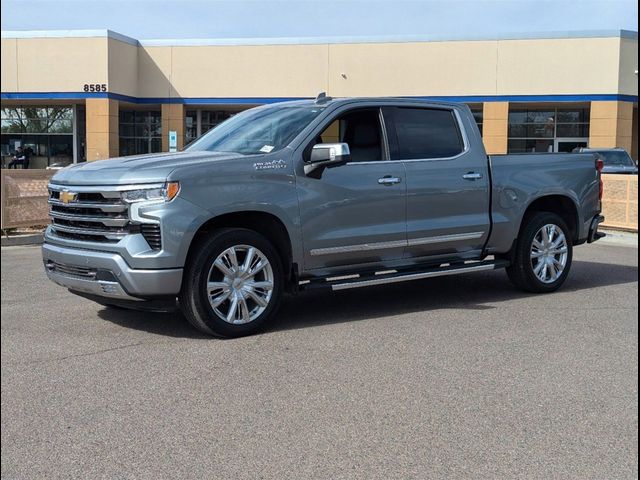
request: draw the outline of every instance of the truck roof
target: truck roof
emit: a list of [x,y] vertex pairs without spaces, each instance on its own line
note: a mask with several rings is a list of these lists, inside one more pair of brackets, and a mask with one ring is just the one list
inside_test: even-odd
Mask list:
[[382,97],[325,97],[319,100],[317,99],[307,99],[279,102],[273,105],[293,104],[291,105],[330,105],[352,103],[385,102],[404,103],[411,104],[422,103],[432,105],[455,106],[461,104],[457,102],[450,102],[431,99],[427,97],[419,98],[414,97],[410,98],[402,97]]

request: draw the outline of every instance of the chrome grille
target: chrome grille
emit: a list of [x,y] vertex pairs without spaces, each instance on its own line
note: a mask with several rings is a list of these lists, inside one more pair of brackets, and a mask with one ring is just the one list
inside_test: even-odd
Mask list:
[[116,243],[132,232],[132,226],[129,219],[128,204],[121,200],[120,189],[105,187],[73,187],[49,185],[49,194],[50,214],[52,221],[52,227],[56,235],[65,238],[76,240],[109,243]]

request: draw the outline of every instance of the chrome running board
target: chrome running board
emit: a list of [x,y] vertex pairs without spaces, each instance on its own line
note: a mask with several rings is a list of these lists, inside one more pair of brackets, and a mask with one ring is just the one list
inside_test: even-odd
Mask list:
[[404,272],[400,271],[390,273],[376,274],[365,276],[360,276],[356,279],[352,279],[348,281],[334,282],[326,284],[334,291],[338,291],[371,286],[389,284],[422,279],[445,276],[469,273],[492,270],[508,266],[508,262],[501,260],[491,260],[493,261],[474,262],[470,262],[458,265],[450,265],[431,268],[420,271],[413,270]]

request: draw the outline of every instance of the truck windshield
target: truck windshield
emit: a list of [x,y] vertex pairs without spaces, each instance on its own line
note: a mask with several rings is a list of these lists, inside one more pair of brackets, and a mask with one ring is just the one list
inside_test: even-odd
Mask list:
[[243,154],[251,154],[268,153],[282,149],[286,146],[321,112],[324,107],[305,105],[273,105],[248,110],[232,117],[216,127],[186,148],[187,151],[202,151],[231,152]]
[[620,151],[598,151],[599,155],[601,155],[605,165],[608,166],[614,166],[635,167],[635,164],[631,158],[626,152]]

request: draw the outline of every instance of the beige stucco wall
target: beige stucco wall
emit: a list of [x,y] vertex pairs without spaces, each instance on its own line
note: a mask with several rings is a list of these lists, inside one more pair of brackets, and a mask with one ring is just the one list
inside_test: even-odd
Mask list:
[[107,72],[108,65],[107,56],[107,38],[92,37],[90,38],[48,38],[2,39],[1,69],[2,73],[2,92],[82,92],[84,84],[100,83],[108,83]]
[[18,92],[17,52],[17,39],[2,39],[1,41],[1,66],[0,70],[1,74],[1,92]]
[[478,95],[495,93],[496,51],[496,42],[479,41],[473,42],[386,43],[372,44],[343,44],[329,45],[329,72],[328,93],[337,96],[376,96],[399,95],[415,96],[428,95]]
[[630,39],[620,39],[620,64],[619,87],[619,93],[629,95],[638,95],[638,77],[635,73],[638,68],[638,41]]
[[110,38],[108,41],[108,85],[109,91],[116,92],[125,95],[134,96],[138,96],[138,54],[139,48],[134,45]]
[[280,45],[276,46],[223,46],[171,47],[171,72],[163,72],[166,77],[170,78],[177,95],[184,97],[266,97],[270,96],[281,97],[311,96],[326,88],[327,66],[327,47],[323,45]]
[[377,95],[438,96],[584,94],[620,94],[637,95],[637,40],[615,38],[590,38],[347,44],[212,46],[135,46],[115,38],[48,38],[2,39],[2,92],[79,92],[85,83],[108,83],[110,92],[143,97],[307,97],[325,91],[334,96]]
[[618,93],[619,48],[620,38],[579,38],[571,39],[511,40],[498,42],[498,66],[496,78],[496,95],[585,94],[611,94]]

